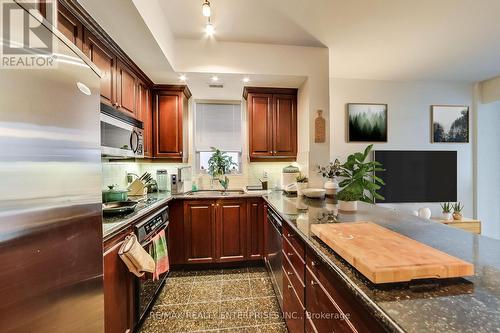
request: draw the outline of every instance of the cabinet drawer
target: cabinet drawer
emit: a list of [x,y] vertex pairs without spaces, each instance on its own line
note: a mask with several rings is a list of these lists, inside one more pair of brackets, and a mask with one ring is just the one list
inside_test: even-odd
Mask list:
[[289,279],[294,288],[301,303],[303,305],[305,304],[304,299],[304,289],[305,287],[303,283],[299,277],[297,277],[297,272],[292,267],[292,265],[285,255],[283,259],[283,276],[285,276],[286,275]]
[[305,310],[300,302],[296,293],[293,286],[287,276],[285,274],[284,278],[283,295],[283,309],[285,321],[289,332],[292,333],[300,333],[304,332],[304,320]]
[[288,259],[297,274],[297,276],[302,283],[304,282],[305,266],[305,262],[302,256],[299,256],[299,255],[294,249],[290,243],[286,238],[283,238],[283,247],[284,257]]
[[[320,295],[318,286],[321,286],[322,291],[328,295],[331,303],[335,304],[339,313],[344,313],[348,318],[349,327],[353,330],[359,332],[383,332],[385,331],[377,320],[371,315],[368,312],[362,304],[358,302],[347,288],[342,280],[335,273],[330,271],[317,257],[308,251],[306,257],[306,278],[305,282],[306,290],[306,307],[309,312],[313,312],[310,307],[318,304],[313,303]],[[312,280],[320,285],[312,288]],[[316,326],[317,332],[323,332],[320,328]],[[316,325],[316,323],[313,319],[313,323]],[[346,323],[346,321],[341,322]]]
[[306,288],[307,298],[306,300],[307,316],[311,321],[312,326],[319,332],[357,332],[350,323],[348,319],[349,314],[344,314],[339,308],[326,291],[323,286],[312,274],[308,268],[306,271]]
[[303,241],[298,237],[294,231],[292,231],[290,227],[285,224],[283,226],[283,233],[284,237],[288,240],[297,253],[303,258],[304,258],[305,254],[305,246]]

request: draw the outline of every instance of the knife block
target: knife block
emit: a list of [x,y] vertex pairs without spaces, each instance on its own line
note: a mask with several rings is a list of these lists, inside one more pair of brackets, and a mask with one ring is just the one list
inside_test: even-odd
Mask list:
[[146,186],[141,180],[137,179],[130,184],[128,188],[129,190],[128,195],[131,196],[142,196],[147,194],[147,188]]

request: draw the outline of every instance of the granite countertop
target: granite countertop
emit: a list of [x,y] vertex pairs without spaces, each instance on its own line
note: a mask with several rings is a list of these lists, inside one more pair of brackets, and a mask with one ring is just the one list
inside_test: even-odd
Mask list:
[[154,193],[150,193],[139,202],[133,213],[126,214],[103,216],[103,240],[106,240],[114,236],[122,230],[153,211],[158,209],[164,205],[174,197],[168,192],[156,192]]
[[310,225],[320,223],[333,223],[332,216],[337,206],[331,201],[287,197],[280,192],[273,192],[263,197],[317,253],[330,269],[337,273],[360,301],[367,305],[368,309],[383,322],[390,331],[399,332],[500,332],[500,241],[467,232],[438,223],[377,206],[361,203],[356,213],[339,213],[338,222],[370,221],[413,239],[474,264],[476,276],[443,281],[436,285],[426,288],[414,288],[407,283],[377,286],[369,281],[349,264],[337,255],[321,241],[310,234]]

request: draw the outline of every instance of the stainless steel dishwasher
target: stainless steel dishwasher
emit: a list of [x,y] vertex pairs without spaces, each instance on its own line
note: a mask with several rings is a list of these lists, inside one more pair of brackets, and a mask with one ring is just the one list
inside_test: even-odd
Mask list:
[[272,283],[281,308],[283,308],[283,286],[282,263],[283,259],[282,248],[282,219],[272,209],[268,207],[267,214],[267,222],[266,255],[265,260],[266,266],[271,276]]

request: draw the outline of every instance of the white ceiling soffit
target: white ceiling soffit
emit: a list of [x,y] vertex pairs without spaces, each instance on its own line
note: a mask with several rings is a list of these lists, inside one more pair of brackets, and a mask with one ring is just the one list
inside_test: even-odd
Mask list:
[[[164,82],[166,77],[172,76],[173,69],[166,56],[167,52],[165,46],[161,47],[145,23],[137,8],[131,0],[79,0],[79,2],[91,15],[97,22],[129,56],[148,76],[154,82]],[[147,0],[153,2],[157,0]]]

